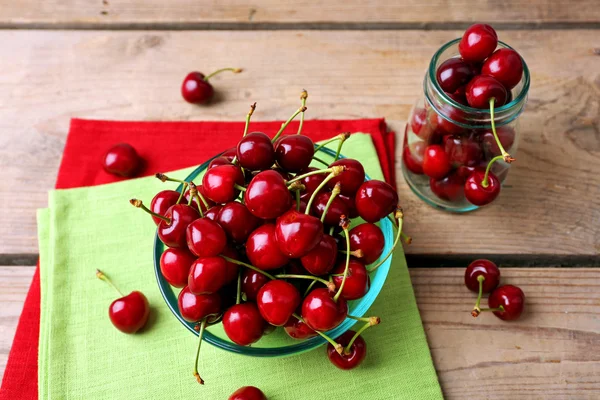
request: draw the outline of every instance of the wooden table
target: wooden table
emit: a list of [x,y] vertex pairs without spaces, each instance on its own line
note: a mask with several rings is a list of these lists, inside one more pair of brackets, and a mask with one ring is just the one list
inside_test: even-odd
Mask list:
[[[502,39],[520,50],[533,74],[528,106],[521,120],[522,134],[518,158],[500,198],[491,206],[468,215],[453,215],[434,210],[418,200],[398,173],[399,192],[407,215],[407,230],[415,242],[406,249],[417,298],[441,384],[447,398],[600,399],[600,268],[600,231],[600,9],[597,0],[519,0],[493,1],[459,0],[407,1],[309,0],[278,2],[163,0],[90,1],[81,0],[0,0],[0,205],[0,370],[2,374],[37,257],[35,209],[46,206],[47,190],[52,189],[71,117],[140,120],[241,120],[251,100],[259,103],[256,120],[283,119],[296,107],[300,88],[310,90],[308,118],[344,118],[385,117],[401,139],[406,117],[420,91],[425,68],[434,51],[474,21],[493,22]],[[475,320],[468,314],[474,299],[462,285],[463,267],[476,257],[488,257],[503,265],[504,282],[519,284],[527,294],[528,314],[519,322],[505,323],[489,315]],[[244,67],[243,75],[215,77],[221,102],[209,107],[195,107],[182,102],[178,89],[184,75],[191,70],[209,71],[224,66]]]

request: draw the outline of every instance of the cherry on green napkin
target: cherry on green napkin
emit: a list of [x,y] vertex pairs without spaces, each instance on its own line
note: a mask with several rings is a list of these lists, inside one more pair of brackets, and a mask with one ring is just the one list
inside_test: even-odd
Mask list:
[[[254,358],[231,354],[206,344],[202,348],[200,372],[207,384],[200,386],[192,375],[197,339],[176,320],[162,299],[154,275],[152,253],[155,228],[149,217],[128,204],[128,198],[137,197],[149,202],[153,195],[167,186],[154,178],[142,178],[97,187],[52,191],[49,196],[49,209],[38,212],[42,292],[39,367],[39,399],[122,399],[133,400],[176,399],[225,399],[240,386],[249,385],[259,386],[271,400],[299,399],[443,399],[416,304],[402,248],[396,250],[386,283],[368,314],[380,316],[382,323],[364,333],[368,348],[367,357],[361,366],[351,371],[340,371],[327,360],[324,346],[304,354],[283,358]],[[117,293],[94,276],[96,268],[102,269],[125,294],[138,289],[147,295],[152,308],[149,324],[140,334],[126,335],[115,329],[108,319],[108,306]],[[361,160],[368,174],[374,179],[383,179],[374,147],[368,135],[356,134],[344,144],[343,155]],[[193,168],[169,174],[184,179]]]

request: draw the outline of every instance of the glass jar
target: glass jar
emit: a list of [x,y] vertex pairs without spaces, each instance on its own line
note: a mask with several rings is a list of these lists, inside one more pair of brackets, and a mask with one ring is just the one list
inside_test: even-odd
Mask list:
[[[466,212],[479,208],[467,201],[464,195],[464,184],[470,173],[477,168],[485,168],[491,159],[501,154],[492,132],[490,109],[478,109],[460,104],[441,89],[436,77],[438,66],[449,58],[460,57],[458,49],[459,38],[444,45],[436,52],[431,61],[423,83],[424,93],[416,102],[409,117],[405,133],[402,156],[402,170],[406,180],[413,191],[428,204],[441,209],[454,212]],[[506,151],[515,158],[519,141],[518,118],[524,108],[530,83],[529,70],[523,60],[523,75],[521,81],[509,92],[509,101],[504,105],[494,109],[494,121],[499,139]],[[440,145],[449,157],[453,168],[444,178],[438,179],[431,178],[424,174],[422,164],[425,151],[429,145]],[[497,176],[501,183],[505,180],[511,164],[499,159],[492,165],[491,172]],[[511,48],[507,45],[498,41],[498,48]]]

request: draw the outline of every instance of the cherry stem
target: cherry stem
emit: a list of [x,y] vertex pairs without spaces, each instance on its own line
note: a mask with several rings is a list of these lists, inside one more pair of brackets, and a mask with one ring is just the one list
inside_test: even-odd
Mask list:
[[337,161],[340,155],[342,147],[346,139],[348,139],[350,135],[350,133],[345,133],[341,135],[345,135],[340,139],[340,141],[338,144],[338,146],[335,157],[334,162]]
[[[356,249],[358,250],[351,251],[350,254],[352,256],[360,259],[360,258],[364,257],[364,253],[362,249]],[[349,253],[345,250],[339,250],[339,252],[345,254]]]
[[491,97],[489,101],[490,107],[490,113],[492,132],[499,149],[500,149],[502,156],[505,162],[511,163],[516,160],[511,157],[509,153],[505,150],[501,143],[497,134],[495,125],[494,108],[495,98]]
[[328,211],[335,198],[340,193],[341,189],[341,183],[337,182],[334,187],[327,202],[323,212],[320,219],[322,223],[323,223],[326,217]]
[[204,383],[203,379],[200,376],[198,372],[198,365],[199,357],[201,346],[203,339],[203,335],[207,320],[206,316],[201,322],[199,332],[199,341],[198,343],[196,356],[194,369],[193,374],[198,382],[199,384],[203,385]]
[[185,181],[182,185],[182,189],[179,196],[177,201],[176,204],[179,204],[183,198],[185,192],[188,186],[188,183],[186,182]]
[[190,207],[194,199],[196,199],[199,213],[200,213],[201,217],[204,217],[204,213],[202,209],[201,203],[202,201],[200,197],[199,192],[197,189],[196,185],[192,182],[191,181],[189,185],[190,187],[190,193],[189,191],[190,197],[188,203]]
[[123,294],[114,284],[101,270],[97,269],[96,270],[96,276],[100,279],[107,283],[115,289],[119,294],[122,298],[124,296]]
[[300,211],[301,201],[300,189],[295,191],[296,197],[296,208],[298,212]]
[[312,280],[315,282],[319,282],[323,284],[329,288],[331,291],[331,289],[335,290],[335,286],[333,283],[326,280],[322,278],[310,275],[292,274],[279,274],[274,276],[276,277],[274,278],[281,279],[307,279]]
[[[316,330],[314,331],[330,343],[341,356],[344,347],[331,338],[324,333]],[[296,313],[291,314],[300,321],[306,324],[306,323],[302,317]]]
[[163,182],[175,182],[179,183],[183,185],[182,188],[180,195],[176,203],[176,205],[180,203],[186,190],[188,186],[188,182],[181,180],[173,178],[171,178],[162,173],[157,173],[156,172],[155,177]]
[[380,323],[380,318],[375,316],[371,317],[358,317],[350,315],[347,315],[347,317],[353,319],[357,321],[367,322],[373,324],[371,325],[376,325]]
[[480,313],[481,311],[480,304],[483,293],[483,283],[485,279],[485,275],[480,275],[477,277],[478,285],[479,285],[478,296],[476,303],[472,311],[472,315],[473,317],[477,317]]
[[306,103],[308,95],[307,91],[303,89],[303,90],[300,97],[301,101],[301,107],[305,110],[301,112],[300,116],[300,120],[297,134],[301,134],[303,126],[305,114],[306,107]]
[[240,304],[241,300],[241,296],[242,278],[242,271],[240,268],[238,271],[237,287],[236,300],[236,304]]
[[332,236],[333,236],[335,228],[334,226],[331,226],[329,231],[329,235]]
[[229,71],[233,72],[234,73],[239,73],[243,71],[241,68],[221,68],[223,69],[219,69],[204,77],[204,81],[207,81],[214,76],[222,72]]
[[397,232],[395,240],[392,247],[385,257],[381,261],[371,268],[367,269],[367,272],[370,273],[374,271],[382,265],[393,253],[398,243],[401,236],[402,229],[403,223],[403,212],[399,205],[395,213],[395,217],[397,221]]
[[[402,231],[401,232],[401,237],[404,242],[408,245],[410,245],[412,242],[412,237],[407,235]],[[389,214],[387,217],[392,223],[394,227],[398,228],[397,220],[391,215],[393,214]]]
[[342,220],[340,224],[342,227],[345,236],[347,251],[346,256],[345,267],[342,280],[338,290],[333,299],[336,303],[337,302],[342,292],[346,282],[349,269],[350,257],[350,239],[348,229],[348,220],[342,215]]
[[299,175],[287,181],[288,188],[293,182],[299,181],[309,176],[320,174],[331,173],[334,171],[333,168],[328,168],[324,169],[318,170],[308,172],[301,175]]
[[503,306],[502,305],[497,308],[483,308],[479,310],[482,312],[504,312],[505,310]]
[[331,172],[319,185],[316,189],[312,194],[307,204],[305,214],[309,215],[310,213],[311,207],[313,202],[317,195],[324,186],[332,179],[336,176],[334,172]]
[[326,166],[329,166],[329,164],[321,159],[315,156],[313,156],[313,160],[314,160]]
[[311,290],[312,288],[317,282],[316,280],[313,280],[309,285],[305,291],[303,297],[306,297]]
[[273,143],[279,138],[285,129],[294,118],[299,114],[304,112],[307,108],[303,106],[297,110],[296,111],[285,123],[283,123],[281,127],[275,136],[272,140]]
[[219,255],[227,261],[250,269],[256,272],[260,273],[269,278],[273,280],[276,279],[274,276],[252,265],[243,262],[238,260],[233,259],[229,257],[223,255]]
[[245,126],[243,134],[243,136],[244,138],[247,134],[249,127],[250,120],[252,115],[256,108],[256,102],[255,102],[250,106],[250,110],[246,116]]
[[[371,327],[380,323],[380,318],[376,317],[375,316],[376,320],[365,323],[354,335],[348,344],[344,349],[344,354],[349,355],[347,354],[351,354],[351,348],[356,339],[367,329]],[[377,322],[375,323],[372,322]]]
[[137,199],[131,199],[129,203],[138,208],[140,208],[151,215],[164,221],[168,224],[171,224],[171,219],[151,211],[145,206],[141,200]]
[[484,178],[481,183],[481,185],[486,189],[489,185],[489,181],[488,179],[491,168],[494,162],[501,160],[505,159],[504,158],[501,154],[491,159],[486,168],[485,175],[484,173]]
[[234,183],[234,188],[236,188],[236,189],[241,191],[244,192],[247,190],[246,188],[236,183]]
[[319,145],[315,148],[315,153],[325,146],[332,143],[336,141],[344,142],[345,140],[349,138],[350,134],[350,132],[344,132]]

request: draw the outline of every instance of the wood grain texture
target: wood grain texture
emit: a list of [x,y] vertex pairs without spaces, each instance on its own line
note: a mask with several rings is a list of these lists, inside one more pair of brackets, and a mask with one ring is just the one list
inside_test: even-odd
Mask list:
[[[425,268],[410,270],[417,300],[442,388],[447,399],[564,399],[597,399],[600,395],[600,293],[600,269],[503,269],[503,282],[521,286],[527,295],[526,313],[521,320],[509,323],[501,321],[490,314],[483,314],[476,320],[469,315],[476,297],[463,286],[464,269],[448,268]],[[0,267],[0,302],[3,306],[0,312],[0,376],[2,376],[18,317],[34,267]]]
[[178,0],[169,1],[159,0],[106,0],[102,1],[72,0],[24,0],[18,1],[0,0],[0,23],[26,27],[33,24],[84,26],[134,26],[141,23],[147,26],[166,24],[223,23],[258,24],[263,23],[356,23],[383,22],[416,24],[421,23],[442,23],[482,21],[517,23],[522,22],[542,23],[551,22],[600,22],[600,10],[595,0],[568,0],[564,1],[546,0],[508,0],[500,2],[493,0],[437,0],[424,2],[419,0],[398,1],[386,0],[363,1],[359,0],[343,0],[324,1],[310,0],[288,1],[264,0],[256,2],[249,2],[242,0],[210,1]]
[[[442,43],[460,35],[460,31],[330,32],[208,32],[0,31],[0,167],[4,176],[0,183],[0,209],[4,218],[0,228],[0,253],[37,253],[34,209],[46,206],[46,191],[52,189],[71,117],[137,120],[242,120],[251,101],[259,102],[253,119],[286,119],[297,106],[299,89],[309,89],[307,118],[328,119],[387,117],[401,144],[406,116],[422,90],[423,74],[432,55]],[[526,59],[533,74],[528,106],[521,118],[522,137],[517,162],[507,181],[507,187],[493,205],[469,215],[452,215],[432,209],[415,197],[398,173],[399,193],[407,215],[406,229],[415,239],[407,254],[536,254],[548,256],[584,256],[596,260],[600,252],[600,125],[600,57],[592,51],[599,46],[597,30],[570,31],[502,31],[501,38],[515,46]],[[247,69],[241,75],[221,75],[213,79],[219,93],[217,103],[204,108],[183,103],[178,90],[182,79],[189,70],[210,71],[223,66],[239,66]]]

